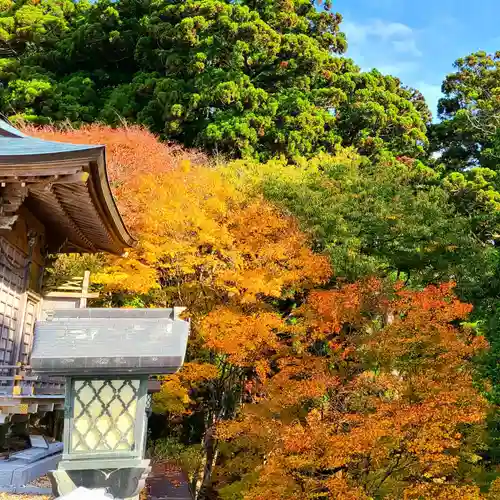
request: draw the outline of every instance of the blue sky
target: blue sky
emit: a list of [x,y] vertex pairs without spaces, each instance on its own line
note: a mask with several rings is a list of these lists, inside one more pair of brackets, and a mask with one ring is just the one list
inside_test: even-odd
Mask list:
[[479,0],[473,3],[469,0],[333,0],[333,10],[343,15],[342,30],[346,33],[349,46],[348,54],[364,71],[376,67],[381,71],[399,77],[404,84],[417,88],[424,94],[433,113],[435,116],[437,102],[441,94],[440,89],[444,77],[453,70],[453,62],[460,57],[479,50],[493,52],[500,49],[500,2],[496,0]]

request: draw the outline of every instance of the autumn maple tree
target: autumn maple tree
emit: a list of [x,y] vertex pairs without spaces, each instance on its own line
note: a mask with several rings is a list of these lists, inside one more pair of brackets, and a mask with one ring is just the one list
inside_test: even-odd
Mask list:
[[255,379],[255,396],[243,408],[238,418],[220,425],[218,436],[228,444],[220,475],[222,498],[233,498],[237,488],[244,499],[326,498],[351,499],[374,498],[480,498],[480,489],[472,483],[475,465],[481,461],[481,441],[488,404],[474,387],[471,359],[488,345],[483,337],[457,325],[470,311],[470,307],[454,297],[451,284],[429,287],[419,292],[406,290],[400,286],[386,288],[378,281],[370,280],[336,290],[313,292],[306,303],[293,317],[298,320],[285,327],[267,357],[268,372],[261,371]]

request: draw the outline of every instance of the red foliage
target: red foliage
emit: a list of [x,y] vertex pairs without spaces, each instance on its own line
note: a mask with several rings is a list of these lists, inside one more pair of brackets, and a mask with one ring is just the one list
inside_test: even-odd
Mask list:
[[137,126],[128,126],[117,128],[96,124],[76,128],[57,128],[52,126],[36,127],[29,125],[23,126],[22,131],[31,136],[47,140],[78,144],[105,145],[106,149],[107,170],[112,190],[116,198],[120,211],[129,227],[133,226],[131,218],[136,216],[130,208],[128,199],[132,183],[145,174],[159,174],[173,170],[183,161],[188,160],[193,164],[204,164],[207,160],[205,155],[195,150],[186,150],[177,145],[167,145],[160,142],[156,136],[143,127]]
[[415,161],[415,159],[410,157],[404,156],[399,156],[395,158],[397,159],[396,160],[410,167],[414,165]]
[[[281,348],[275,348],[272,370],[256,384],[263,397],[250,399],[239,420],[219,426],[219,437],[234,447],[233,456],[237,456],[240,445],[248,455],[250,443],[254,448],[254,462],[243,465],[250,472],[258,469],[259,475],[243,496],[248,500],[298,498],[312,498],[321,491],[319,498],[359,499],[385,496],[385,491],[395,495],[389,498],[426,498],[417,496],[431,490],[435,498],[452,499],[451,493],[480,493],[463,478],[469,458],[479,459],[477,452],[489,405],[474,387],[471,357],[487,347],[486,339],[456,324],[471,312],[471,306],[461,302],[453,295],[453,283],[427,287],[424,291],[408,290],[399,285],[386,291],[378,280],[369,280],[334,290],[313,292],[297,318],[297,325],[282,333]],[[229,471],[242,463],[228,460]],[[267,458],[259,464],[258,456]]]

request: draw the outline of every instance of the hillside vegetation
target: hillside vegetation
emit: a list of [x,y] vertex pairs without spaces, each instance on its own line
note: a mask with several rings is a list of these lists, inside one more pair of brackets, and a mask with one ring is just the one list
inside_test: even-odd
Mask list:
[[363,71],[343,55],[347,46],[340,15],[309,0],[99,1],[41,0],[20,1],[0,0],[0,111],[35,136],[68,142],[106,144],[110,182],[123,217],[139,243],[125,258],[67,256],[56,261],[48,279],[55,280],[90,267],[104,307],[186,307],[193,326],[184,368],[166,379],[154,402],[152,454],[173,460],[185,470],[199,499],[250,500],[320,499],[499,499],[500,423],[499,250],[500,54],[478,53],[461,58],[444,82],[438,123],[433,125],[422,94],[389,75]]

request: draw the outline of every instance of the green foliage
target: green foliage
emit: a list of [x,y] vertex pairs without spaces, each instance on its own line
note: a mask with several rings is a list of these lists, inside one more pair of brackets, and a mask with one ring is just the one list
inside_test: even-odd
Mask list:
[[54,255],[50,261],[49,265],[46,270],[44,282],[44,287],[47,289],[55,288],[76,277],[82,277],[87,270],[92,273],[97,272],[101,269],[104,263],[104,256],[97,254],[69,254],[65,255]]
[[154,1],[100,0],[91,4],[75,0],[42,0],[38,2],[17,2],[0,13],[0,36],[13,48],[0,56],[0,112],[39,123],[69,119],[76,123],[101,120],[118,125],[123,119],[144,124],[167,139],[238,157],[251,157],[265,160],[274,157],[285,157],[294,161],[323,152],[334,152],[339,145],[354,146],[370,156],[387,148],[399,154],[420,155],[426,143],[425,126],[430,114],[419,93],[402,87],[398,79],[377,72],[361,73],[351,60],[340,57],[346,48],[346,38],[340,30],[341,15],[330,12],[328,4],[319,10],[312,0],[249,1],[210,0]]
[[301,221],[304,229],[311,233],[318,249],[329,254],[336,277],[353,281],[368,275],[377,275],[410,278],[415,285],[458,278],[460,286],[468,290],[488,266],[486,251],[470,233],[470,220],[458,214],[447,193],[440,185],[439,175],[418,161],[397,160],[387,156],[374,164],[350,152],[336,157],[320,156],[303,165],[299,169],[274,162],[264,166],[255,166],[248,162],[236,162],[230,167],[231,175],[240,176],[242,184],[251,183],[269,199],[284,207]]
[[[500,380],[498,376],[498,359],[500,351],[500,331],[498,313],[500,286],[500,256],[498,250],[500,234],[500,185],[499,180],[500,136],[500,52],[490,55],[483,52],[476,52],[455,62],[455,72],[447,76],[443,84],[444,97],[439,104],[441,123],[432,126],[429,132],[432,150],[439,157],[434,161],[435,167],[443,172],[442,186],[449,194],[459,213],[469,221],[470,232],[482,248],[483,259],[479,261],[473,258],[468,259],[464,271],[467,275],[469,286],[463,295],[475,305],[474,318],[485,332],[491,345],[488,356],[480,362],[484,375],[493,382],[489,396],[496,405],[500,400]],[[490,419],[491,452],[497,462],[500,458],[500,430],[499,417],[496,412]]]
[[460,213],[470,218],[471,228],[475,235],[485,242],[497,241],[500,237],[499,231],[500,215],[500,194],[497,189],[498,183],[498,173],[488,168],[477,167],[466,171],[449,173],[443,180],[443,188],[450,194]]
[[447,76],[442,86],[445,97],[439,101],[438,111],[442,122],[432,127],[430,133],[432,150],[441,152],[440,162],[450,170],[459,171],[479,165],[485,168],[497,169],[498,158],[491,154],[497,144],[500,107],[500,52],[490,56],[484,52],[477,52],[455,62],[455,72]]
[[21,0],[13,2],[8,0],[1,0],[0,5],[0,36],[3,43],[3,48],[0,55],[17,55],[23,51],[35,51],[42,47],[50,47],[59,41],[65,32],[69,30],[73,20],[89,7],[87,2],[75,2],[71,0],[43,0],[39,1],[27,0]]
[[500,152],[500,53],[489,55],[484,52],[478,52],[456,61],[455,66],[456,71],[448,76],[443,84],[444,98],[439,101],[439,111],[441,123],[433,125],[429,132],[432,152],[436,153],[438,157],[434,162],[436,167],[442,170],[446,175],[442,185],[451,195],[461,213],[471,218],[473,231],[483,241],[497,241],[499,237],[499,216],[500,186],[498,177]]
[[176,438],[170,437],[166,437],[154,441],[149,449],[150,453],[152,459],[157,461],[164,460],[175,463],[185,471],[187,470],[192,471],[199,469],[202,463],[202,454],[200,445],[193,445],[187,446],[180,443]]

